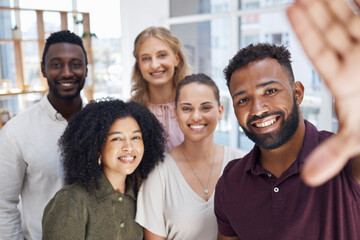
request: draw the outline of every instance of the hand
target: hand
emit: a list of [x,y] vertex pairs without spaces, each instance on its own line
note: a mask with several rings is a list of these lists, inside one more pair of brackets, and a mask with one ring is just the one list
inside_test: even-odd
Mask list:
[[[314,150],[308,158],[302,172],[302,177],[305,183],[311,186],[318,186],[331,178],[339,172],[351,158],[360,155],[360,17],[355,15],[344,0],[296,0],[294,4],[290,6],[287,12],[290,21],[297,36],[309,58],[323,79],[333,96],[335,101],[335,108],[339,122],[339,129],[338,133],[327,140]],[[354,0],[355,4],[360,7],[360,0]]]

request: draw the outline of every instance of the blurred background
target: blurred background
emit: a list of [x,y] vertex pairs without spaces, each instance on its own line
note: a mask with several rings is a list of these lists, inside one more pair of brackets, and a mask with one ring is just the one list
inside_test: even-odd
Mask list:
[[130,97],[130,78],[134,59],[132,55],[134,39],[140,31],[150,26],[163,26],[169,28],[181,41],[194,72],[204,72],[215,80],[221,91],[221,101],[225,108],[224,119],[219,122],[215,135],[216,142],[225,145],[240,148],[246,151],[251,149],[253,144],[244,134],[239,127],[232,108],[232,103],[222,71],[232,56],[241,48],[251,43],[266,42],[288,46],[292,56],[295,80],[302,82],[305,87],[305,98],[301,106],[305,118],[321,129],[337,131],[337,122],[333,110],[332,99],[317,73],[302,50],[286,18],[286,8],[293,0],[104,0],[100,1],[90,0],[0,0],[0,117],[0,128],[9,119],[25,108],[38,101],[47,90],[47,84],[40,74],[40,63],[45,39],[53,32],[63,29],[68,29],[82,36],[89,59],[89,72],[83,96],[90,99],[110,96],[126,100]]

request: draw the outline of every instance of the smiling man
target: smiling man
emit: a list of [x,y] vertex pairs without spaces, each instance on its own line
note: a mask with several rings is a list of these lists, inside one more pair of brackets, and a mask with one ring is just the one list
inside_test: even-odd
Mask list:
[[[41,221],[44,208],[48,202],[64,184],[63,175],[58,148],[58,141],[72,116],[82,108],[83,103],[79,93],[84,85],[87,74],[87,59],[81,38],[68,31],[61,31],[51,34],[46,41],[42,59],[41,68],[43,75],[47,80],[49,87],[49,92],[37,103],[10,120],[0,132],[0,239],[4,240],[11,239],[41,239]],[[21,196],[21,214],[18,208],[18,204]]]
[[337,240],[360,239],[360,184],[359,157],[349,160],[340,173],[322,185],[315,188],[310,187],[303,182],[300,176],[303,167],[306,163],[306,157],[322,142],[331,137],[332,133],[325,131],[318,131],[314,125],[304,119],[299,106],[303,100],[304,88],[302,84],[294,80],[289,51],[285,47],[266,44],[250,45],[237,53],[224,71],[229,89],[232,97],[235,114],[240,125],[246,134],[255,144],[254,148],[245,157],[233,161],[228,164],[216,187],[215,202],[215,211],[217,218],[219,234],[217,239],[222,240],[240,239],[244,240],[271,239],[275,240],[307,240],[311,239],[324,240]]

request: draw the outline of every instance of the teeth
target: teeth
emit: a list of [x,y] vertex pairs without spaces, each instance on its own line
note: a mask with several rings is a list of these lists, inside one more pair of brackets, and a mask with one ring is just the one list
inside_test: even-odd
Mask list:
[[204,127],[206,125],[190,125],[190,128],[195,129],[200,129]]
[[156,76],[161,76],[164,72],[163,71],[161,72],[152,73],[153,76],[158,77]]
[[120,160],[129,161],[133,160],[135,158],[133,157],[121,157]]
[[62,86],[67,86],[65,87],[70,86],[74,83],[61,83]]
[[275,123],[276,121],[276,119],[274,119],[261,123],[256,124],[255,123],[256,127],[261,128],[269,126]]

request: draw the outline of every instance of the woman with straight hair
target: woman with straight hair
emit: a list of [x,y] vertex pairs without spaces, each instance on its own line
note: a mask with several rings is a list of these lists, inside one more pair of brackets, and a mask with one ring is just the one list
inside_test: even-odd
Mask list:
[[176,87],[180,80],[191,73],[191,68],[188,64],[182,48],[182,45],[178,38],[172,34],[169,30],[163,27],[149,27],[142,31],[135,39],[133,54],[136,60],[133,69],[131,81],[131,100],[135,101],[147,107],[157,118],[163,124],[167,137],[166,150],[169,150],[178,145],[183,141],[183,135],[176,123],[174,108],[175,93]]
[[194,74],[187,77],[179,83],[176,90],[175,103],[176,107],[175,114],[180,128],[184,135],[184,141],[179,145],[166,153],[164,161],[155,167],[143,184],[140,189],[138,199],[136,221],[143,226],[146,240],[161,240],[165,239],[180,240],[217,240],[217,224],[214,212],[214,196],[215,186],[224,168],[229,161],[244,156],[240,150],[228,148],[214,143],[214,134],[218,121],[222,119],[223,111],[223,106],[220,102],[219,90],[214,81],[204,74]]

